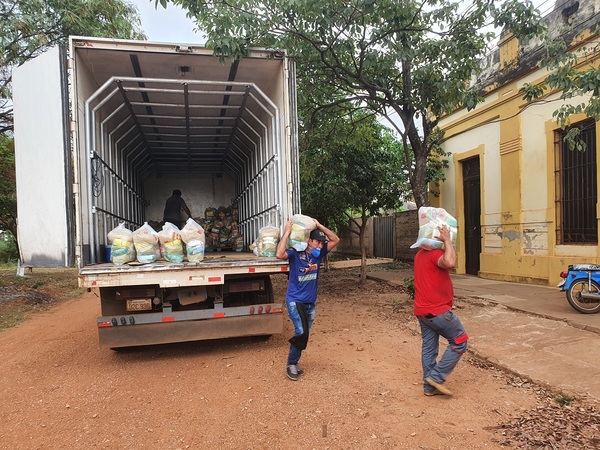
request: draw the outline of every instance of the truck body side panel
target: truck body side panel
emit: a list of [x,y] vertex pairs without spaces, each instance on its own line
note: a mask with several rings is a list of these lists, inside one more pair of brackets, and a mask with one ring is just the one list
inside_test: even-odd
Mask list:
[[53,267],[70,266],[74,265],[71,218],[73,205],[71,191],[70,158],[67,122],[67,94],[63,52],[56,47],[15,69],[13,74],[14,130],[16,150],[15,155],[18,207],[18,237],[22,264],[37,267]]

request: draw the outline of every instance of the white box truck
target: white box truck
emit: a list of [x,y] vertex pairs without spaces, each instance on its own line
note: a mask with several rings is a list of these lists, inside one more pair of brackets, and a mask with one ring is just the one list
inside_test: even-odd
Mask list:
[[[255,256],[248,248],[264,226],[280,227],[287,218],[300,211],[295,78],[294,66],[283,51],[252,49],[241,61],[221,60],[201,46],[71,36],[68,49],[55,47],[13,71],[14,126],[18,211],[18,237],[22,264],[33,267],[79,267],[79,286],[94,290],[100,299],[101,315],[97,320],[100,345],[113,348],[242,336],[269,335],[283,331],[282,303],[274,298],[270,275],[288,273],[288,264],[274,257]],[[208,208],[237,205],[244,251],[207,252],[201,262],[170,262],[161,259],[149,264],[112,264],[108,258],[108,232],[123,222],[131,232],[149,221],[161,221],[165,201],[175,189],[180,189],[193,217],[202,217]]]

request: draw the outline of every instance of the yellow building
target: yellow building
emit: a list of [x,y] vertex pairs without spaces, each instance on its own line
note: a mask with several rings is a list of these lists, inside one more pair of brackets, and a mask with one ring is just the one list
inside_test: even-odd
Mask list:
[[[442,206],[458,219],[459,231],[457,246],[459,261],[457,272],[473,274],[485,278],[545,284],[557,284],[560,272],[573,263],[600,263],[598,186],[600,181],[599,159],[595,158],[599,143],[598,123],[581,115],[571,117],[571,123],[580,128],[587,147],[586,152],[570,151],[562,140],[564,133],[553,117],[553,112],[561,106],[560,92],[551,92],[542,101],[528,104],[519,91],[525,83],[541,83],[549,73],[536,66],[542,53],[539,41],[523,44],[511,35],[501,37],[497,50],[487,58],[483,74],[472,83],[484,94],[485,101],[471,111],[461,109],[441,119],[439,124],[445,134],[444,150],[452,154],[440,197],[431,200],[432,206]],[[559,1],[554,12],[545,17],[550,29],[557,33],[567,33],[573,51],[584,46],[599,46],[598,35],[592,32],[600,22],[600,0]],[[587,102],[589,96],[569,100],[573,103]],[[591,64],[598,69],[598,48]],[[563,31],[567,25],[573,26],[570,32]]]

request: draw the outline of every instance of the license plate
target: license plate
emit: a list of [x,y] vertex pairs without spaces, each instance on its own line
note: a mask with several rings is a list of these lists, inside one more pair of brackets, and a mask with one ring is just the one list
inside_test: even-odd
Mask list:
[[557,286],[557,287],[562,288],[562,286],[566,283],[566,279],[562,279]]
[[126,302],[126,307],[127,311],[139,311],[152,310],[152,303],[151,299],[127,299]]

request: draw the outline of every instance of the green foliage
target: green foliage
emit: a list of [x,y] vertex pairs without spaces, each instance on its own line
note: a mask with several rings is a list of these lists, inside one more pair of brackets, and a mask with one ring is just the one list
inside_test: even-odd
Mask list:
[[[395,209],[410,195],[410,189],[403,171],[404,161],[401,146],[394,138],[390,130],[378,123],[373,115],[367,115],[362,112],[347,113],[343,108],[329,108],[313,116],[313,121],[303,122],[303,132],[300,136],[300,175],[303,212],[328,224],[335,223],[338,227],[348,227],[348,222],[359,216],[362,220],[356,222],[357,228],[350,229],[358,234],[363,257],[365,257],[364,240],[364,231],[367,218],[379,214],[382,210]],[[366,263],[361,264],[361,281],[366,280]]]
[[304,211],[310,215],[339,223],[347,223],[347,215],[356,212],[359,216],[370,217],[376,215],[383,209],[394,209],[411,194],[403,170],[403,154],[399,145],[389,130],[377,122],[374,117],[358,113],[352,116],[341,116],[332,114],[333,110],[328,110],[322,119],[309,130],[302,134],[300,161],[301,185]]
[[414,277],[408,277],[403,280],[403,285],[405,288],[407,292],[407,294],[410,300],[414,300],[415,294]]
[[16,240],[10,232],[4,232],[0,231],[0,264],[10,264],[15,263],[18,259],[18,252],[16,242]]
[[428,158],[426,177],[426,181],[430,184],[431,193],[437,197],[440,195],[440,181],[445,181],[445,169],[449,169],[449,163],[447,159],[452,153],[445,152],[441,146],[441,142],[443,141],[443,133],[439,128],[435,128],[429,136],[429,140],[428,147],[432,149]]
[[[550,72],[541,84],[533,85],[527,82],[521,90],[526,101],[530,103],[544,100],[549,93],[558,90],[560,94],[560,106],[552,113],[557,123],[564,131],[570,128],[572,115],[583,113],[596,120],[600,120],[600,69],[594,61],[598,57],[599,43],[570,49],[572,37],[577,33],[571,25],[566,25],[562,28],[549,30],[544,40],[545,57],[538,63],[540,67],[546,69]],[[565,142],[574,149],[585,150],[585,144],[579,140],[579,132],[575,129],[570,129],[565,137]]]
[[14,148],[14,143],[13,139],[5,135],[0,134],[0,230],[9,231],[14,236],[16,236],[17,203],[16,196],[15,167]]
[[136,7],[124,0],[18,0],[14,1],[0,0],[0,20],[2,24],[0,31],[0,132],[12,130],[11,77],[12,69],[44,51],[49,47],[59,44],[67,44],[69,35],[138,39],[145,38],[140,28],[140,20]]
[[[539,30],[540,17],[528,0],[507,0],[501,3],[485,0],[473,0],[465,10],[464,2],[456,0],[426,0],[419,2],[388,0],[204,0],[171,0],[187,10],[207,36],[207,44],[222,58],[241,58],[248,46],[285,49],[290,57],[297,61],[299,89],[299,103],[311,104],[315,110],[331,107],[362,108],[389,119],[389,124],[401,137],[405,154],[405,170],[410,180],[414,198],[419,206],[427,203],[427,165],[433,148],[429,136],[437,125],[437,118],[462,106],[472,109],[481,99],[477,94],[468,90],[468,80],[480,70],[479,60],[488,52],[488,45],[495,36],[492,32],[484,31],[491,15],[495,24],[504,25],[516,34],[529,36]],[[165,5],[165,0],[155,0],[156,4]]]
[[560,392],[554,399],[559,405],[563,406],[567,406],[571,404],[575,399],[576,401],[575,397],[569,395],[562,392]]

